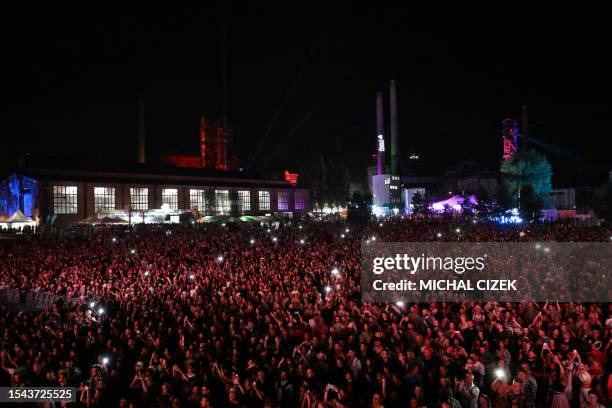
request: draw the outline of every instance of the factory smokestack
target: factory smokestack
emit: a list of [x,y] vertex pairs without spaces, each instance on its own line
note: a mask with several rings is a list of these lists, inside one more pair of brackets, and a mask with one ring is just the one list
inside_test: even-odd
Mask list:
[[384,127],[383,97],[382,92],[377,92],[376,97],[376,116],[377,156],[377,175],[382,175],[384,170],[385,154]]
[[146,159],[145,148],[145,124],[144,101],[144,94],[141,92],[139,95],[139,131],[138,140],[137,159],[137,163],[144,164]]
[[523,151],[527,151],[528,145],[528,128],[527,111],[527,107],[526,105],[522,105],[521,110],[522,108],[522,131],[523,135],[522,148]]
[[390,111],[391,143],[391,174],[397,176],[398,174],[398,115],[397,98],[396,81],[391,79],[390,84]]

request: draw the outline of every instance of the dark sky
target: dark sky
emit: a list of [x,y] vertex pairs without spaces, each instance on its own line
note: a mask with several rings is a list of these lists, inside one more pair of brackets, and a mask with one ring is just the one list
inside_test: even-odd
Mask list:
[[[6,161],[29,151],[132,160],[136,149],[138,92],[145,94],[148,157],[171,152],[196,152],[200,115],[214,118],[223,116],[223,49],[228,53],[230,94],[229,111],[235,130],[236,151],[243,167],[253,163],[253,170],[295,169],[299,162],[323,155],[347,162],[353,178],[363,178],[374,148],[375,92],[383,89],[388,96],[388,79],[397,78],[399,89],[400,151],[404,157],[415,150],[435,169],[447,169],[464,160],[474,160],[486,167],[495,166],[501,156],[500,121],[509,116],[519,118],[522,103],[529,106],[530,135],[542,142],[542,149],[553,164],[557,183],[580,183],[583,174],[604,176],[600,171],[612,166],[609,152],[612,124],[611,14],[578,2],[571,7],[537,1],[505,3],[431,2],[431,7],[406,1],[404,7],[381,6],[372,1],[369,8],[332,1],[320,7],[313,2],[274,4],[267,2],[232,2],[224,13],[225,3],[212,1],[199,8],[175,8],[166,3],[134,9],[119,7],[73,8],[53,2],[41,7],[5,9],[1,14],[3,57],[2,95],[7,108],[3,109],[1,158]],[[228,35],[224,48],[224,21]]]

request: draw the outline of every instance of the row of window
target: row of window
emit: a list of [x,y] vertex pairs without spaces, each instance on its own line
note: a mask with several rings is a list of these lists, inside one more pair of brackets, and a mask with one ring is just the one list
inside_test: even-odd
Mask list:
[[[191,208],[196,208],[207,213],[210,209],[213,204],[217,212],[229,213],[231,205],[230,194],[229,190],[217,190],[209,192],[202,189],[190,189],[189,194]],[[76,186],[53,186],[53,206],[55,214],[77,214],[77,200],[78,194]],[[94,209],[99,210],[115,210],[115,187],[94,187]],[[130,202],[132,210],[148,210],[149,202],[149,188],[130,188]],[[167,205],[170,210],[178,210],[178,190],[174,188],[163,188],[162,193],[162,205]],[[250,190],[238,190],[236,198],[239,204],[239,209],[241,213],[251,210],[251,199]],[[258,191],[258,208],[262,211],[271,211],[271,198],[269,191]],[[289,191],[279,191],[277,197],[277,206],[279,211],[289,211]],[[294,210],[304,210],[306,206],[306,191],[295,191]]]

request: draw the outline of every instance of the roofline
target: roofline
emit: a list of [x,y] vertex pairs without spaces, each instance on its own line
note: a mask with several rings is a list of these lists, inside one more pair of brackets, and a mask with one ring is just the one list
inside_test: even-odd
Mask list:
[[251,185],[259,185],[274,186],[288,188],[300,188],[294,187],[287,181],[283,180],[271,180],[247,178],[215,176],[208,176],[184,175],[156,173],[123,172],[80,170],[53,170],[42,168],[28,168],[14,173],[32,177],[41,176],[46,179],[63,178],[95,178],[132,180],[145,184],[155,179],[163,181],[177,181],[181,184],[214,184]]

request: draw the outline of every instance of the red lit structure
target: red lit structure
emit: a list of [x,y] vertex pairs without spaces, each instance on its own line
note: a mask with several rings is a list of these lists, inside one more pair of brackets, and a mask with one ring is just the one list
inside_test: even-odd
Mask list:
[[503,153],[503,159],[506,160],[515,154],[517,150],[518,138],[518,126],[516,120],[509,118],[502,122]]
[[295,173],[291,173],[287,171],[289,170],[285,170],[284,176],[285,180],[289,182],[293,187],[297,186],[299,174]]
[[200,149],[200,155],[165,155],[162,160],[164,164],[173,166],[225,171],[237,171],[237,160],[229,158],[230,143],[232,138],[232,129],[224,125],[223,120],[209,120],[203,116],[200,121],[200,135],[199,139]]

